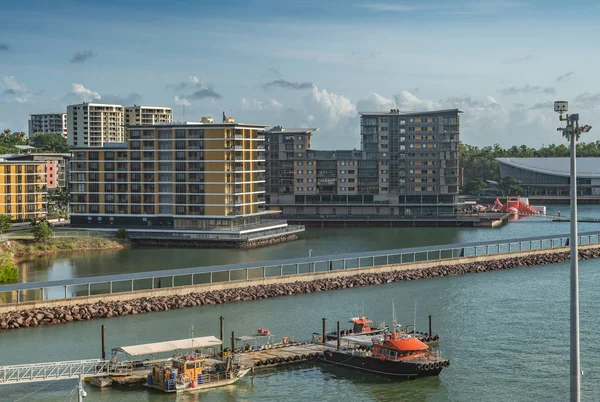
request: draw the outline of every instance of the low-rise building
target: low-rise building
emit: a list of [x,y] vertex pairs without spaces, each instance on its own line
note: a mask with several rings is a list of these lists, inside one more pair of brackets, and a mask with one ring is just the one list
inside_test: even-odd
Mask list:
[[31,114],[28,123],[28,132],[29,138],[35,134],[42,133],[46,134],[49,133],[61,134],[65,139],[67,136],[67,113],[46,113],[44,114]]
[[[523,189],[522,195],[538,200],[545,199],[569,199],[570,185],[570,157],[550,157],[528,158],[511,157],[509,158],[495,158],[500,166],[501,178],[512,177],[520,181],[520,185]],[[582,200],[586,198],[600,198],[600,158],[590,157],[578,157],[577,162],[577,177],[578,195]]]

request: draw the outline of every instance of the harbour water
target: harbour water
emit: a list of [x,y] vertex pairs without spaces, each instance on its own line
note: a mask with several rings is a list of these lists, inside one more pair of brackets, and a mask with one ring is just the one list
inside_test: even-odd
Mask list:
[[[21,281],[28,282],[55,280],[111,274],[161,270],[189,267],[238,263],[300,257],[307,256],[310,248],[313,256],[388,249],[466,242],[472,242],[544,235],[569,233],[569,224],[565,222],[553,222],[547,219],[527,218],[520,221],[509,223],[499,228],[309,228],[297,241],[255,249],[163,249],[135,248],[116,251],[73,253],[38,258],[22,263]],[[600,218],[600,208],[596,206],[580,206],[579,217]],[[548,214],[555,215],[560,209],[562,216],[568,216],[568,205],[548,207]],[[600,230],[599,223],[580,223],[580,231]]]
[[[155,313],[0,333],[0,365],[98,357],[100,353],[100,324],[106,324],[108,347],[187,337],[193,324],[195,335],[218,334],[218,316],[226,317],[226,333],[251,334],[259,327],[269,328],[276,337],[290,336],[298,340],[309,339],[312,332],[320,330],[321,317],[327,317],[330,331],[334,329],[336,319],[345,323],[360,308],[372,319],[390,322],[394,301],[400,325],[412,325],[416,306],[416,322],[418,330],[426,330],[428,314],[433,314],[433,330],[441,336],[441,353],[452,361],[439,377],[400,382],[320,364],[257,372],[242,379],[236,385],[199,394],[174,397],[144,390],[98,389],[87,387],[87,401],[153,401],[166,400],[199,401],[294,401],[298,400],[351,401],[563,401],[568,399],[569,336],[568,317],[569,263],[552,265],[334,291]],[[141,270],[147,264],[158,270],[162,262],[174,267],[233,262],[240,260],[281,258],[286,248],[297,255],[312,247],[315,254],[403,247],[418,245],[517,237],[568,232],[568,224],[533,221],[513,222],[500,229],[346,229],[329,236],[335,228],[307,235],[305,240],[271,248],[246,251],[200,250],[126,250],[107,257],[91,256],[68,257],[65,264],[73,264],[70,275],[78,276],[104,273],[103,269]],[[583,400],[600,401],[600,326],[596,308],[600,301],[600,259],[580,262],[581,304],[581,346],[583,371]],[[74,397],[75,380],[50,383],[0,387],[0,400],[13,401],[39,389],[24,400],[64,401]],[[599,216],[594,208],[583,206],[580,216]],[[45,269],[59,276],[59,259]],[[581,224],[581,230],[598,230],[595,224]],[[94,260],[108,258],[100,268]],[[219,256],[236,260],[219,261]]]

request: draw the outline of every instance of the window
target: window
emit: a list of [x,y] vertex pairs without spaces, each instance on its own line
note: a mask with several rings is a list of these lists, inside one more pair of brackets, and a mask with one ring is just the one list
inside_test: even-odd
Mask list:
[[299,174],[303,174],[303,170],[297,170],[296,173]]

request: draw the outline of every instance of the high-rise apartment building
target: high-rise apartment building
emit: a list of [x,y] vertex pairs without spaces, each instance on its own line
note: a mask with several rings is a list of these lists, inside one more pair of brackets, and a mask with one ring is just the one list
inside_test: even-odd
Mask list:
[[124,106],[118,105],[87,103],[67,106],[67,139],[70,146],[77,147],[81,146],[102,147],[107,143],[120,142],[124,142]]
[[141,106],[124,107],[120,105],[85,103],[67,106],[67,137],[69,145],[76,147],[101,147],[108,143],[121,142],[125,141],[125,126],[132,125],[152,125],[172,122],[172,109],[167,107]]
[[28,123],[28,135],[31,136],[38,133],[53,133],[60,134],[65,137],[67,137],[67,113],[48,113],[46,114],[31,114]]
[[71,223],[77,226],[115,228],[122,227],[145,234],[158,233],[162,236],[185,236],[202,240],[213,238],[225,240],[275,237],[302,231],[303,227],[289,227],[285,221],[268,219],[263,221],[263,217],[274,214],[264,209],[264,126],[238,124],[229,119],[224,123],[212,123],[212,119],[203,119],[204,123],[169,123],[150,126],[139,125],[127,127],[127,141],[120,144],[108,144],[103,147],[75,147],[71,166]]
[[13,221],[25,221],[34,219],[38,220],[46,216],[45,199],[46,191],[44,187],[46,183],[44,162],[0,161],[0,214],[5,214],[10,216]]
[[162,123],[171,123],[173,120],[173,113],[171,108],[166,107],[142,106],[135,105],[131,107],[125,107],[125,125],[150,125]]
[[267,205],[282,211],[284,216],[310,215],[315,216],[329,215],[398,216],[453,214],[458,192],[458,177],[459,109],[405,113],[393,108],[390,112],[361,113],[361,150],[320,151],[311,149],[310,138],[315,129],[283,129],[279,127],[266,131],[267,179]]

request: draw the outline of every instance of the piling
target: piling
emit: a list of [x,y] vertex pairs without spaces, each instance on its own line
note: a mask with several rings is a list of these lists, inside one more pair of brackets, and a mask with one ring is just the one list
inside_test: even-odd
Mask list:
[[105,325],[101,325],[101,355],[103,360],[106,359],[106,338]]
[[322,343],[326,343],[326,323],[327,319],[326,318],[322,318]]
[[430,315],[428,316],[429,320],[429,336],[431,339],[432,335],[432,315]]
[[340,350],[341,344],[341,338],[340,325],[340,321],[337,321],[337,350]]
[[[222,316],[220,316],[220,340],[223,342],[224,342],[224,317]],[[223,343],[220,345],[221,355],[223,354]]]
[[235,333],[236,332],[232,331],[231,336],[231,347],[232,355],[235,351]]

